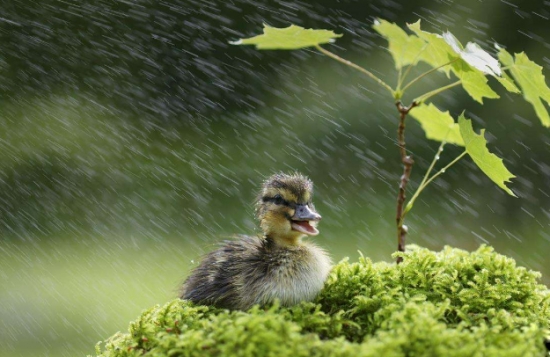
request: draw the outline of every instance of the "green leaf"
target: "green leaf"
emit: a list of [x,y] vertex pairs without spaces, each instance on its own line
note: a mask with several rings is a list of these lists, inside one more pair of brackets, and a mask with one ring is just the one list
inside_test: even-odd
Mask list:
[[464,147],[464,142],[462,138],[458,124],[452,118],[448,111],[444,112],[440,111],[436,106],[431,103],[428,105],[422,105],[411,110],[409,114],[420,123],[426,134],[427,138],[441,142],[443,141]]
[[[443,38],[439,35],[421,30],[420,25],[420,19],[416,23],[408,24],[408,28],[411,30],[420,38],[425,41],[424,49],[418,58],[433,67],[439,67],[455,59],[459,58],[459,56]],[[450,66],[447,66],[440,69],[448,75],[450,70]]]
[[483,97],[490,98],[499,98],[499,95],[491,89],[491,87],[487,84],[488,80],[484,73],[470,65],[461,58],[452,64],[453,73],[459,78],[464,89],[473,99],[482,104],[483,104]]
[[543,100],[550,105],[550,89],[546,83],[544,75],[542,73],[542,67],[529,59],[526,54],[522,52],[515,54],[515,60],[505,49],[501,48],[499,52],[499,59],[504,65],[508,67],[513,77],[521,89],[525,100],[532,104],[538,117],[544,126],[550,127],[550,116],[547,109],[544,104]]
[[388,49],[394,60],[396,68],[399,69],[409,64],[413,64],[418,60],[418,56],[425,46],[425,42],[416,36],[409,36],[402,28],[395,24],[382,19],[378,19],[373,26],[373,29],[385,38],[389,44]]
[[283,49],[288,50],[305,48],[333,42],[337,38],[341,37],[341,34],[336,34],[332,31],[326,30],[307,29],[294,25],[284,28],[275,28],[264,24],[264,31],[262,35],[258,35],[254,37],[243,39],[229,43],[236,45],[256,45],[256,49]]
[[507,72],[502,72],[502,76],[500,77],[493,77],[496,79],[509,91],[513,93],[521,93],[521,92],[517,87],[513,80],[505,73]]
[[446,66],[441,69],[448,75],[450,70],[459,78],[464,89],[473,99],[481,103],[483,98],[499,98],[498,94],[491,89],[487,83],[487,79],[484,72],[467,63],[461,56],[468,58],[480,50],[474,51],[474,47],[472,44],[469,51],[465,51],[460,43],[451,34],[447,32],[446,37],[453,37],[453,47],[448,43],[443,36],[421,30],[420,20],[415,23],[407,25],[412,31],[427,43],[426,47],[419,56],[419,60],[426,62],[433,67],[437,67],[453,61],[452,66]]
[[485,129],[482,129],[480,134],[476,134],[473,129],[471,120],[465,118],[463,114],[461,114],[458,120],[461,135],[464,141],[467,152],[475,163],[490,179],[511,196],[518,197],[506,185],[514,175],[510,173],[504,165],[502,159],[491,153],[489,151],[486,146],[487,142],[484,136]]
[[499,49],[498,57],[501,63],[505,66],[510,67],[514,65],[514,60],[513,56],[509,53],[503,48],[499,46],[496,47]]

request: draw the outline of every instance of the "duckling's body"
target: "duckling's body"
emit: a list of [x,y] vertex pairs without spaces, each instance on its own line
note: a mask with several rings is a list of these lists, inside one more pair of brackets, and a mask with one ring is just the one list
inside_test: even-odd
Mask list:
[[302,301],[309,301],[313,300],[322,287],[330,269],[330,259],[324,251],[311,243],[307,243],[294,247],[281,247],[271,240],[257,237],[240,237],[240,239],[228,242],[221,248],[208,254],[203,261],[186,282],[182,298],[201,303],[231,309],[247,310],[255,304],[263,305],[278,299],[282,305],[288,306],[294,305]]
[[235,240],[226,242],[218,249],[208,254],[188,278],[184,284],[180,297],[198,303],[233,309],[245,310],[256,304],[264,305],[278,299],[283,306],[290,306],[300,302],[313,300],[322,288],[331,268],[331,260],[325,251],[312,243],[300,241],[304,235],[317,235],[316,223],[322,218],[316,212],[311,202],[312,182],[299,174],[291,175],[278,174],[273,176],[264,183],[257,205],[257,215],[264,233],[264,237],[254,237],[242,236]]

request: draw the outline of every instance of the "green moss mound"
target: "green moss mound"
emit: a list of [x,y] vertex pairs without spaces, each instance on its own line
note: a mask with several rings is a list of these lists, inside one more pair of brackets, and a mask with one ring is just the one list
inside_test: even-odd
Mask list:
[[416,247],[405,254],[403,264],[375,263],[362,256],[356,264],[343,261],[336,265],[323,290],[315,302],[286,308],[276,305],[265,308],[255,307],[246,312],[221,310],[211,307],[194,305],[185,301],[175,300],[161,307],[154,307],[130,324],[129,333],[118,333],[96,348],[98,356],[120,357],[127,356],[389,356],[547,356],[543,341],[550,326],[550,291],[538,282],[541,274],[516,266],[514,260],[494,252],[491,247],[483,246],[473,253],[449,247],[438,253]]

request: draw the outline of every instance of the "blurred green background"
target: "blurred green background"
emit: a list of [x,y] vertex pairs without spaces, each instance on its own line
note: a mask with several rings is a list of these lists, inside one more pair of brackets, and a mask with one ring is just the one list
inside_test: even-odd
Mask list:
[[[323,217],[317,242],[328,249],[336,261],[348,256],[355,260],[359,250],[376,261],[389,259],[396,246],[394,223],[395,200],[401,168],[395,140],[397,116],[391,99],[371,80],[313,51],[262,51],[227,45],[227,41],[260,33],[262,23],[332,29],[345,35],[329,49],[378,73],[388,82],[395,83],[390,55],[383,50],[386,43],[369,28],[375,16],[403,24],[421,18],[427,31],[452,31],[462,42],[475,41],[490,51],[495,41],[515,52],[524,51],[550,74],[550,3],[542,1],[411,1],[404,4],[388,0],[328,2],[270,1],[97,1],[44,1],[1,2],[0,16],[0,356],[71,356],[93,354],[94,344],[125,328],[145,308],[171,300],[190,269],[217,241],[237,233],[257,233],[253,215],[253,201],[260,182],[273,172],[298,170],[310,176],[316,185],[316,206]],[[409,242],[440,250],[446,244],[473,250],[483,242],[494,246],[498,252],[514,257],[520,265],[543,272],[542,282],[550,285],[550,188],[550,130],[543,128],[524,99],[498,90],[503,98],[478,105],[458,88],[436,98],[436,104],[456,115],[465,110],[477,129],[487,127],[490,149],[504,158],[509,169],[518,176],[512,187],[520,198],[508,197],[466,159],[450,170],[423,194],[408,219]],[[425,140],[421,129],[411,120],[407,134],[408,147],[415,157],[411,189],[419,183],[439,144]],[[441,75],[426,79],[407,100],[447,82]],[[459,152],[448,146],[442,156],[442,163],[454,158]]]

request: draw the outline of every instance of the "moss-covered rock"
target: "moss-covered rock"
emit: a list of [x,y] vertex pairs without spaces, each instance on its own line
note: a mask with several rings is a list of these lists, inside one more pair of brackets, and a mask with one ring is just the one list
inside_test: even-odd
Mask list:
[[409,249],[402,264],[376,263],[362,256],[356,264],[343,261],[336,265],[323,290],[315,302],[286,308],[276,305],[265,308],[255,307],[246,312],[221,310],[212,307],[198,306],[182,300],[175,300],[161,307],[154,307],[130,324],[129,333],[118,333],[97,348],[98,356],[120,357],[127,356],[376,356],[545,356],[544,337],[550,327],[550,291],[538,282],[540,274],[516,266],[514,260],[496,253],[489,247],[484,246],[471,253],[449,247],[438,253],[421,248]]

